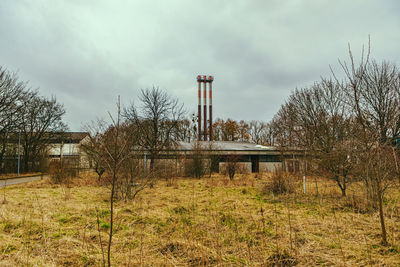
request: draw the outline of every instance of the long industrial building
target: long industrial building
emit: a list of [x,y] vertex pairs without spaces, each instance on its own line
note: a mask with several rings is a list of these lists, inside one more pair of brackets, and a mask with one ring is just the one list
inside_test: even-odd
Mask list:
[[212,157],[216,163],[211,167],[213,172],[223,172],[229,162],[233,160],[237,162],[240,171],[249,172],[272,172],[280,170],[297,173],[304,168],[304,156],[302,151],[297,149],[288,149],[282,150],[272,146],[266,146],[243,142],[225,141],[199,141],[195,142],[181,142],[173,149],[160,154],[158,161],[161,162],[169,159],[170,166],[172,161],[177,161],[176,166],[184,173],[185,162],[189,161],[200,154],[206,161]]

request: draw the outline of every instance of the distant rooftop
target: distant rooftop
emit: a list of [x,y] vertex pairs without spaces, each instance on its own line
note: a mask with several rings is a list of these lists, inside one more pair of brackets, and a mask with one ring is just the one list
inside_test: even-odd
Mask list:
[[53,143],[58,143],[62,142],[67,143],[78,143],[84,139],[85,137],[89,135],[89,133],[87,132],[61,132],[63,133],[54,134],[54,136],[52,142]]
[[[208,149],[216,151],[276,151],[277,149],[276,147],[270,146],[265,146],[252,143],[232,141],[199,141],[200,144],[203,149],[208,150]],[[188,142],[179,142],[179,146],[176,150],[192,150],[195,144],[195,142],[190,143]]]

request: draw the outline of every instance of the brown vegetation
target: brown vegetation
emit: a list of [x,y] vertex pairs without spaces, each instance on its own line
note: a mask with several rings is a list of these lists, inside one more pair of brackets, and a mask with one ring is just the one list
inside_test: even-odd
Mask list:
[[[167,186],[167,181],[160,180],[151,188],[147,188],[133,201],[115,201],[114,233],[112,251],[112,261],[115,266],[208,266],[212,265],[235,266],[283,266],[338,265],[355,266],[378,265],[395,266],[400,264],[400,230],[398,226],[400,221],[400,197],[398,188],[387,190],[385,197],[387,236],[390,246],[383,246],[380,241],[379,216],[375,210],[365,209],[367,201],[362,189],[362,184],[354,183],[349,187],[347,197],[341,197],[341,191],[331,179],[311,178],[318,181],[318,194],[314,182],[308,183],[305,196],[300,178],[293,177],[293,192],[276,195],[263,186],[274,181],[273,175],[260,173],[255,176],[248,174],[237,174],[234,180],[214,174],[211,178],[195,179],[178,178],[175,187]],[[0,206],[0,266],[39,265],[72,266],[99,266],[102,261],[100,239],[105,246],[110,226],[108,219],[110,202],[108,189],[97,184],[97,175],[93,173],[72,180],[70,188],[42,181],[7,188],[7,203]]]

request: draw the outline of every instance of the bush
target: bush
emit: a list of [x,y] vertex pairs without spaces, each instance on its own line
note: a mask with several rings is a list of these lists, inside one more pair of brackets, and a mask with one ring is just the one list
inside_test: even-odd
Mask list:
[[72,178],[77,176],[78,172],[77,168],[71,164],[67,164],[63,162],[59,161],[52,161],[49,166],[49,170],[50,178],[53,183],[60,184],[69,184]]
[[233,180],[236,173],[245,173],[245,169],[242,165],[240,161],[240,156],[234,155],[230,155],[226,158],[226,162],[224,171],[225,175],[229,175],[228,176],[231,181]]
[[191,177],[199,178],[199,179],[205,175],[207,170],[206,165],[206,160],[200,157],[195,156],[191,159],[187,159],[185,162],[185,175]]
[[350,196],[348,196],[345,198],[341,198],[337,200],[338,207],[337,209],[339,210],[352,212],[364,214],[368,213],[372,213],[376,211],[378,209],[375,207],[370,205],[370,203],[366,197],[362,196],[358,196],[354,194]]
[[190,155],[190,157],[185,160],[185,175],[191,177],[195,177],[199,179],[205,175],[208,169],[206,163],[208,163],[204,154],[204,149],[201,144],[200,142],[194,142],[192,145],[192,155]]
[[271,192],[275,194],[293,193],[295,190],[295,177],[294,177],[288,173],[281,171],[275,171],[271,177],[271,180],[267,182],[267,184],[263,187],[262,192],[264,193]]

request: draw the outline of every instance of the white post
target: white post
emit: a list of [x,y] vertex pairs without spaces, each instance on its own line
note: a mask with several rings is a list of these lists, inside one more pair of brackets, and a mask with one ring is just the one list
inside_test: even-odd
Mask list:
[[303,179],[303,189],[305,195],[306,193],[306,177],[304,174]]
[[147,169],[147,156],[144,152],[144,173],[146,173]]
[[20,147],[21,135],[21,131],[19,131],[18,142],[18,161],[17,176],[21,175],[20,174]]

